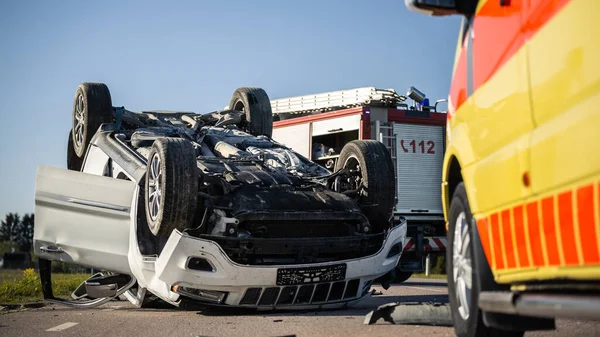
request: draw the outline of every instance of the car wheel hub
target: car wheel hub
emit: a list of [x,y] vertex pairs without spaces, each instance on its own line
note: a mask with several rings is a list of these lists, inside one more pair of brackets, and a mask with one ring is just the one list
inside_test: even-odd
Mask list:
[[76,146],[81,147],[84,141],[84,133],[85,129],[84,112],[85,108],[83,94],[79,94],[76,100],[75,108],[75,112],[74,119],[75,117],[74,139]]
[[233,105],[233,110],[235,110],[245,112],[245,107],[243,102],[239,100]]
[[155,221],[158,216],[160,208],[161,202],[162,191],[161,190],[161,182],[162,174],[159,156],[157,152],[152,158],[150,166],[150,174],[148,182],[148,190],[149,196],[147,200],[148,205],[147,205],[151,219]]
[[361,168],[360,164],[358,160],[355,156],[350,156],[344,164],[344,168],[349,170],[351,175],[347,182],[350,184],[350,189],[355,190],[359,188],[362,184],[362,175]]
[[472,261],[470,245],[470,234],[465,213],[461,212],[457,218],[454,229],[453,256],[453,277],[459,314],[463,320],[467,320],[470,315],[470,309],[472,282]]

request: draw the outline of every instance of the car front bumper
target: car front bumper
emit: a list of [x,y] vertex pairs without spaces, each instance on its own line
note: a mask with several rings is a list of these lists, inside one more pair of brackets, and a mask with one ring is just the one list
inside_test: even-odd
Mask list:
[[[155,264],[155,277],[168,286],[171,291],[207,304],[270,309],[301,309],[318,307],[329,308],[346,306],[362,298],[368,291],[373,280],[389,272],[397,265],[406,235],[406,223],[402,222],[387,233],[381,248],[376,254],[360,258],[333,262],[295,265],[243,265],[233,262],[218,244],[212,241],[194,237],[174,230]],[[333,266],[345,263],[345,278],[333,281],[321,280],[317,277],[305,283],[278,284],[278,270],[282,268],[304,268]],[[212,271],[189,270],[188,263],[191,258],[205,259],[212,267]],[[174,300],[177,296],[172,292],[170,298]]]

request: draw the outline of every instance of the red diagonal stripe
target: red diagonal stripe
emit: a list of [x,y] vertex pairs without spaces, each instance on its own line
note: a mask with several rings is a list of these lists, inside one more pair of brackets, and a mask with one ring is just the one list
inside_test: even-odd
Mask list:
[[548,257],[548,259],[550,266],[556,266],[560,265],[560,260],[558,250],[558,245],[555,225],[554,214],[554,205],[553,196],[542,199],[542,214],[543,228],[545,236],[545,240]]
[[559,219],[559,223],[561,234],[561,242],[566,265],[578,265],[579,263],[576,247],[575,232],[573,220],[572,199],[572,192],[570,191],[558,195]]
[[600,257],[598,251],[598,246],[596,228],[594,213],[594,185],[587,185],[577,190],[577,206],[578,210],[577,215],[578,219],[581,243],[584,263],[587,265],[600,263]]
[[527,252],[527,248],[531,243],[526,240],[525,231],[524,219],[523,214],[523,206],[519,205],[513,209],[513,213],[515,233],[516,246],[519,258],[519,263],[521,267],[525,268],[530,266],[530,264]]

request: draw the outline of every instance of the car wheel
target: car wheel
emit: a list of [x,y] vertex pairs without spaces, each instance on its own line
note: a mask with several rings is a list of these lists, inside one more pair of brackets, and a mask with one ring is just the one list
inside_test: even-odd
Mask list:
[[73,143],[72,130],[70,130],[69,133],[68,137],[67,152],[67,167],[69,170],[80,171],[82,167],[83,163],[83,158],[78,156],[75,152],[74,146]]
[[395,278],[395,282],[400,283],[407,281],[413,274],[413,272],[409,272],[399,271],[396,267]]
[[231,110],[243,111],[245,119],[240,126],[243,129],[256,136],[263,135],[270,137],[272,136],[273,124],[273,118],[270,100],[268,96],[264,90],[260,88],[248,87],[243,87],[237,89],[233,94],[228,108]]
[[162,238],[168,237],[174,229],[182,230],[191,226],[197,205],[198,181],[196,158],[194,149],[189,141],[179,138],[169,138],[165,137],[155,140],[149,154],[145,182],[145,206],[147,223],[152,234]]
[[72,130],[71,134],[73,147],[76,156],[82,159],[84,158],[87,148],[93,136],[101,124],[108,123],[113,121],[113,117],[111,96],[107,86],[102,83],[91,83],[87,82],[79,85],[76,91],[73,107],[72,118]]
[[389,151],[382,142],[374,140],[354,140],[344,146],[335,165],[335,172],[345,168],[350,171],[350,176],[345,183],[348,184],[347,190],[357,190],[359,194],[358,202],[374,230],[379,232],[389,227],[395,199],[395,176],[393,163]]
[[478,306],[480,290],[474,265],[474,245],[473,234],[477,229],[473,227],[473,220],[464,185],[461,181],[456,188],[450,203],[448,238],[447,260],[448,266],[448,287],[451,311],[453,323],[457,336],[462,337],[523,336],[524,332],[516,331],[507,331],[489,327],[484,324],[482,313]]

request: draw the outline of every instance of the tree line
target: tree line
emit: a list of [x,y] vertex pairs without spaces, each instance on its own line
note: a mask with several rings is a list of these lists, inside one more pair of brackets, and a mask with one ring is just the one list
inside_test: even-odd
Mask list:
[[17,244],[22,252],[28,252],[31,250],[33,242],[34,224],[34,213],[25,214],[22,218],[18,213],[8,213],[5,217],[5,219],[0,222],[0,241],[8,242],[12,244]]

